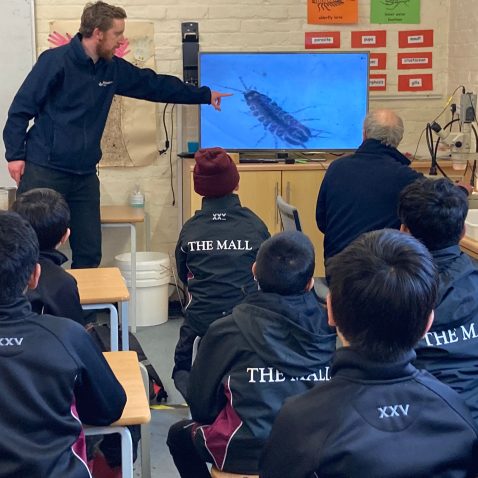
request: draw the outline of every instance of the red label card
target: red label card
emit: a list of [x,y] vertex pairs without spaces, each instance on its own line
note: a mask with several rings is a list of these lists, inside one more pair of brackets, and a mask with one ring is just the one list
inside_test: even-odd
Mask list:
[[387,76],[386,74],[370,74],[369,79],[369,91],[382,91],[386,90]]
[[371,53],[370,56],[370,70],[385,69],[386,69],[386,64],[387,54],[385,53]]
[[414,30],[410,31],[399,31],[399,48],[411,48],[428,47],[432,47],[434,42],[434,34],[433,30]]
[[340,32],[336,31],[331,32],[305,32],[305,49],[317,49],[336,48],[340,48]]
[[432,68],[432,52],[425,52],[421,53],[398,53],[397,58],[397,69],[427,69]]
[[356,31],[351,33],[351,48],[377,48],[386,46],[386,30],[376,30],[374,31]]
[[433,89],[433,83],[432,74],[418,74],[414,75],[398,75],[398,91],[428,91]]

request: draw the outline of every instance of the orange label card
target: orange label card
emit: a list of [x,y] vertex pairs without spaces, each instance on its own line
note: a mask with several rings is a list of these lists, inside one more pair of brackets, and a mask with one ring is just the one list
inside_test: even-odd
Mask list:
[[386,74],[370,74],[369,79],[369,91],[382,91],[386,90],[387,76]]
[[433,47],[434,39],[433,30],[412,30],[408,31],[399,31],[399,48],[410,48],[429,47]]
[[413,75],[398,75],[398,91],[429,91],[433,89],[433,83],[432,74],[417,74]]
[[376,30],[374,31],[356,31],[351,33],[351,48],[377,48],[386,46],[386,30]]
[[371,53],[370,56],[370,70],[386,69],[386,62],[387,54],[385,53]]
[[358,0],[307,0],[307,20],[309,24],[354,24],[358,22]]
[[425,52],[421,53],[398,53],[397,58],[397,69],[427,69],[432,68],[432,52]]
[[319,49],[336,48],[340,48],[340,32],[336,31],[332,32],[305,32],[305,49]]

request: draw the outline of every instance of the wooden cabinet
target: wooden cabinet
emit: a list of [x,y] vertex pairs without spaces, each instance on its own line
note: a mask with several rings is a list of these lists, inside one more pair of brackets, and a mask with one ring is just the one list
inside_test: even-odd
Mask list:
[[[240,181],[238,193],[242,205],[251,209],[265,222],[271,235],[281,231],[281,223],[276,204],[276,195],[281,194],[286,201],[293,205],[298,209],[303,230],[313,242],[316,253],[316,261],[315,276],[324,276],[323,255],[323,236],[317,228],[315,220],[315,210],[318,191],[326,170],[322,164],[288,165],[278,163],[273,165],[251,164],[239,164]],[[185,165],[183,172],[183,221],[185,221],[201,207],[201,197],[194,192],[192,176],[192,168],[193,162]]]

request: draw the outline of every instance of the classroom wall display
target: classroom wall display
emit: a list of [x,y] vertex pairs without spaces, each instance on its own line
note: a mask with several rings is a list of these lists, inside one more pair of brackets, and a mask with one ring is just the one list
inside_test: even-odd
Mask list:
[[397,53],[397,69],[429,69],[433,67],[432,60],[432,52],[409,52],[405,53]]
[[386,30],[374,30],[370,31],[355,31],[351,32],[351,48],[364,48],[368,49],[373,48],[381,48],[386,47]]
[[387,24],[420,24],[420,0],[371,0],[370,23]]
[[[156,111],[157,107],[155,103],[118,96],[115,95],[109,114],[101,144],[103,155],[99,167],[129,167],[150,165],[157,156],[156,131]],[[152,22],[138,21],[127,21],[125,32],[125,41],[121,47],[117,49],[115,55],[124,59],[139,67],[155,68],[154,47],[153,43],[154,31],[154,26]],[[78,21],[68,20],[50,22],[49,47],[55,47],[67,43],[78,30]]]
[[305,49],[319,49],[336,48],[340,48],[341,43],[340,32],[336,31],[330,32],[305,32]]
[[358,22],[358,0],[307,0],[307,20],[309,24],[354,24]]
[[385,74],[370,74],[369,77],[369,91],[385,91],[387,87],[387,75]]
[[428,91],[433,90],[433,79],[432,74],[423,74],[402,74],[398,75],[398,91]]
[[370,70],[382,70],[386,69],[387,59],[387,54],[385,53],[370,53]]
[[407,31],[400,31],[398,34],[399,44],[399,48],[412,48],[429,47],[433,47],[434,39],[433,30],[411,30]]

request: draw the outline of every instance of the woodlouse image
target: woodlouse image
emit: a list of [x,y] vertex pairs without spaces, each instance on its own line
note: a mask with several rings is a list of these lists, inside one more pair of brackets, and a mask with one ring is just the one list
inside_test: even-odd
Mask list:
[[265,132],[261,139],[259,139],[258,144],[262,141],[269,132],[274,138],[276,148],[278,144],[278,140],[281,140],[290,146],[306,148],[307,144],[310,139],[319,135],[323,131],[315,131],[304,124],[304,120],[300,120],[291,113],[286,111],[280,106],[269,96],[251,87],[246,86],[243,79],[238,77],[244,89],[242,90],[225,86],[224,88],[242,93],[245,101],[251,113],[264,128]]
[[324,11],[329,11],[333,8],[340,6],[344,4],[344,0],[316,0],[312,3],[316,3],[317,6],[319,10]]

